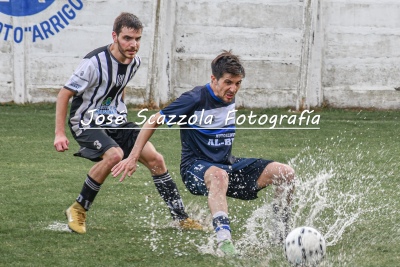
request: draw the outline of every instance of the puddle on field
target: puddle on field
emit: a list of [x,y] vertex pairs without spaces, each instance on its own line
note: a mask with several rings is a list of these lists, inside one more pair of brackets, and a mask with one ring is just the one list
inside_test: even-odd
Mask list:
[[[320,266],[332,266],[345,265],[362,252],[359,248],[355,251],[346,248],[340,249],[339,255],[329,256],[329,247],[340,245],[346,231],[352,231],[352,227],[362,220],[365,215],[380,217],[380,212],[390,209],[395,200],[386,199],[380,203],[376,203],[375,195],[385,195],[381,182],[391,177],[396,163],[392,156],[387,154],[383,147],[378,151],[373,152],[374,163],[364,158],[370,154],[368,144],[359,144],[354,148],[345,147],[339,138],[328,140],[329,146],[322,148],[315,148],[307,147],[294,158],[289,161],[289,165],[296,170],[296,190],[294,195],[292,221],[293,229],[300,226],[310,226],[319,230],[324,236],[327,246],[327,255],[324,261]],[[236,246],[242,257],[252,259],[259,258],[260,266],[288,266],[284,256],[283,248],[272,243],[274,230],[272,219],[272,190],[264,190],[259,193],[260,198],[264,192],[266,203],[253,211],[242,228],[243,234],[238,240],[234,240]],[[203,245],[198,246],[199,252],[213,254],[213,248],[215,244],[211,236]]]
[[[398,163],[392,155],[388,155],[383,146],[377,151],[369,152],[368,144],[359,144],[353,147],[349,147],[349,142],[344,142],[338,137],[327,140],[327,147],[306,147],[295,157],[288,162],[296,170],[296,189],[294,195],[292,221],[293,228],[301,226],[310,226],[319,230],[325,238],[327,246],[327,255],[324,261],[320,266],[340,266],[351,265],[352,259],[361,257],[363,249],[358,246],[354,248],[347,248],[346,244],[352,240],[345,240],[346,234],[351,232],[360,221],[373,217],[377,218],[384,212],[389,210],[396,200],[391,198],[379,199],[380,203],[376,203],[376,195],[385,196],[385,190],[381,183],[394,175],[394,171]],[[194,252],[182,246],[177,242],[184,242],[199,253],[215,255],[215,235],[211,227],[211,216],[208,209],[205,205],[200,207],[194,204],[186,203],[186,209],[193,219],[200,221],[209,231],[200,238],[198,234],[182,231],[175,231],[174,235],[165,240],[165,232],[159,230],[177,226],[172,223],[160,223],[160,214],[165,214],[165,207],[160,208],[157,197],[139,205],[146,205],[147,212],[139,217],[143,224],[148,226],[151,230],[143,240],[145,245],[152,251],[160,254],[164,254],[164,245],[173,248],[175,257],[184,256]],[[232,230],[242,233],[239,237],[236,235],[234,242],[242,258],[257,262],[258,266],[289,266],[284,256],[283,248],[273,244],[272,239],[274,231],[271,207],[273,190],[267,190],[260,191],[259,197],[265,199],[265,205],[257,204],[253,211],[248,211],[249,216],[240,228]],[[54,222],[46,228],[57,231],[69,231],[67,225],[63,223]],[[335,255],[330,255],[329,251],[331,246],[337,246]],[[134,211],[130,211],[134,216],[138,216]],[[395,213],[385,212],[395,217]],[[233,207],[238,211],[242,207]],[[230,213],[235,213],[231,207]]]
[[65,223],[54,221],[45,228],[47,230],[62,232],[70,232],[72,231],[68,228],[68,224],[66,223]]

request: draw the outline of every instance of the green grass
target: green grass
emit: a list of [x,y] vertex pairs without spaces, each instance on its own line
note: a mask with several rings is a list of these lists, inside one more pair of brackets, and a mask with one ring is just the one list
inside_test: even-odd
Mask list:
[[[121,183],[111,177],[106,180],[88,216],[86,236],[48,229],[52,225],[62,225],[66,223],[63,212],[72,202],[80,191],[84,178],[92,162],[71,156],[78,148],[70,133],[70,150],[63,153],[56,152],[53,147],[55,106],[51,104],[30,105],[0,105],[0,208],[0,266],[217,266],[288,266],[281,248],[269,246],[263,220],[258,219],[258,225],[252,230],[249,220],[262,212],[271,198],[271,188],[261,191],[257,200],[248,202],[229,199],[234,239],[245,256],[234,260],[217,258],[206,251],[212,238],[212,232],[182,232],[172,227],[170,217],[166,207],[158,195],[147,170],[142,165],[133,176]],[[295,226],[308,225],[316,227],[325,235],[328,243],[328,253],[323,266],[400,266],[400,203],[399,199],[400,183],[400,139],[398,131],[400,127],[400,111],[371,111],[324,109],[314,113],[320,115],[319,130],[237,130],[234,148],[234,155],[261,157],[291,164],[296,170],[298,181],[295,202]],[[194,217],[207,222],[208,211],[205,197],[192,196],[184,187],[179,176],[180,143],[178,130],[158,130],[151,140],[164,156],[168,167],[179,188],[189,213]],[[282,109],[254,110],[258,114],[275,114],[300,115]],[[255,232],[259,240],[250,239],[249,232]],[[250,110],[240,110],[238,114],[249,114]],[[131,110],[131,121],[137,111]]]

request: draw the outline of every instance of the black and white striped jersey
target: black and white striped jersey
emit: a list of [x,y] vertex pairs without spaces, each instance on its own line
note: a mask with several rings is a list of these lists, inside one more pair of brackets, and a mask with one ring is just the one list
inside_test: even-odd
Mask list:
[[135,56],[130,64],[123,64],[117,61],[111,53],[108,45],[97,49],[85,56],[64,87],[75,92],[72,102],[70,112],[69,124],[73,132],[78,136],[82,133],[82,128],[103,126],[110,127],[117,127],[121,124],[126,122],[127,108],[122,98],[124,89],[127,83],[131,80],[141,64],[141,60],[139,56]]

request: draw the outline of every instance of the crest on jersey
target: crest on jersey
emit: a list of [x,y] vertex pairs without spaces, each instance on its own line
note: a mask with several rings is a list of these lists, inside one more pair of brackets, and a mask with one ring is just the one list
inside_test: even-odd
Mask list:
[[125,74],[118,74],[117,77],[116,86],[121,86],[123,83],[125,78]]

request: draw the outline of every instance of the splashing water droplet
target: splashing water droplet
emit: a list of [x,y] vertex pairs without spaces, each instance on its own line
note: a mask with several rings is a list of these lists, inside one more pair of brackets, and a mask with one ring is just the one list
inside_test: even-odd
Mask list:
[[[307,147],[288,163],[296,170],[296,188],[292,204],[292,228],[300,226],[310,226],[320,230],[327,242],[327,246],[333,246],[341,242],[344,234],[350,230],[351,226],[361,221],[364,216],[374,214],[378,215],[384,209],[390,209],[394,202],[388,200],[379,204],[374,203],[373,196],[378,195],[382,191],[381,181],[391,175],[388,168],[376,164],[364,158],[369,155],[367,144],[358,143],[356,148],[349,149],[342,143],[338,136],[332,146],[332,139],[330,145],[323,148],[319,147],[313,148]],[[275,229],[273,222],[272,200],[265,196],[265,204],[253,211],[246,223],[244,234],[236,243],[242,254],[251,257],[259,256],[267,260],[281,259],[282,255],[276,251],[282,251],[282,247],[276,247],[273,241]],[[385,152],[384,147],[374,155],[377,163],[383,159],[391,164],[395,164]],[[335,260],[335,262],[346,262],[355,255],[344,255],[347,251],[343,251]]]

